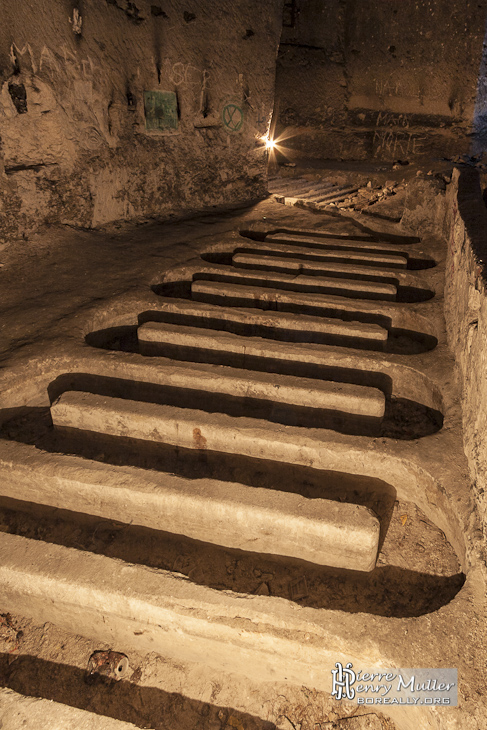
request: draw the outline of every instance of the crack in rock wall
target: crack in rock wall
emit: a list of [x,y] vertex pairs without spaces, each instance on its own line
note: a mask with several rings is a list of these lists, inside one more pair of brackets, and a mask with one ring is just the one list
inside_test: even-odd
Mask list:
[[216,205],[229,205],[265,195],[265,160],[260,139],[268,130],[273,103],[275,66],[282,12],[280,0],[234,0],[187,2],[180,0],[79,0],[41,0],[33,5],[4,0],[0,33],[0,241],[31,232],[41,225],[56,223],[93,228],[113,221],[159,218]]

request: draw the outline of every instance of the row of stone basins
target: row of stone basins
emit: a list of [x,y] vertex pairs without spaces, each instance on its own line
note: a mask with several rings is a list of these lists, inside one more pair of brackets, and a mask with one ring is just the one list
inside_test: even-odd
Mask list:
[[[284,680],[330,692],[330,670],[337,661],[354,661],[369,666],[438,666],[431,634],[448,624],[466,588],[464,529],[453,503],[454,484],[462,479],[461,439],[450,424],[457,419],[454,398],[443,386],[453,365],[445,343],[441,293],[443,268],[437,249],[412,236],[364,232],[323,219],[311,229],[273,224],[240,230],[205,249],[198,258],[163,275],[145,296],[124,295],[89,313],[80,312],[66,330],[4,381],[0,462],[3,508],[9,527],[0,534],[0,580],[3,608],[41,621],[48,619],[68,630],[105,641],[123,650],[149,651],[267,680]],[[459,473],[442,469],[443,454],[458,452]],[[408,629],[414,641],[397,641]]]

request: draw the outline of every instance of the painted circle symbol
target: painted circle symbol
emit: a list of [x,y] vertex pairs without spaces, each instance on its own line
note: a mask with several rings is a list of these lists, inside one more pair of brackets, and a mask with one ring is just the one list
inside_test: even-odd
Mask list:
[[244,114],[242,109],[236,103],[228,103],[223,107],[222,114],[223,125],[231,132],[239,132],[242,128],[244,120]]

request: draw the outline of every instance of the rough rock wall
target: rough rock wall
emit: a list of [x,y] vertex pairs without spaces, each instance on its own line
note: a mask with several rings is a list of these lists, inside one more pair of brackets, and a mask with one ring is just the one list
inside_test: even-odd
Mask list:
[[445,311],[449,343],[456,359],[462,384],[464,435],[464,444],[472,478],[474,494],[484,526],[484,543],[487,548],[487,322],[487,211],[481,197],[478,174],[473,170],[455,171],[447,193],[448,211],[447,219],[448,232],[448,247],[445,296]]
[[0,31],[0,239],[25,234],[44,223],[61,223],[89,227],[116,220],[167,216],[186,210],[221,204],[230,204],[261,196],[265,190],[265,170],[263,149],[256,150],[256,140],[268,130],[273,103],[276,56],[282,21],[282,0],[105,0],[2,0]]
[[324,158],[403,160],[429,155],[449,156],[469,150],[471,140],[468,136],[472,129],[487,12],[486,0],[290,0],[285,4],[284,27],[278,62],[276,97],[279,103],[278,131],[293,136],[283,144],[307,156]]

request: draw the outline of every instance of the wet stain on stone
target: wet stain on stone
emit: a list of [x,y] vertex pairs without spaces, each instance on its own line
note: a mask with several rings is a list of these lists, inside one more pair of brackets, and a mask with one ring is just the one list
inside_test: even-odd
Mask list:
[[193,439],[197,448],[202,449],[206,449],[207,447],[207,440],[202,434],[200,429],[198,428],[194,428],[193,431]]

